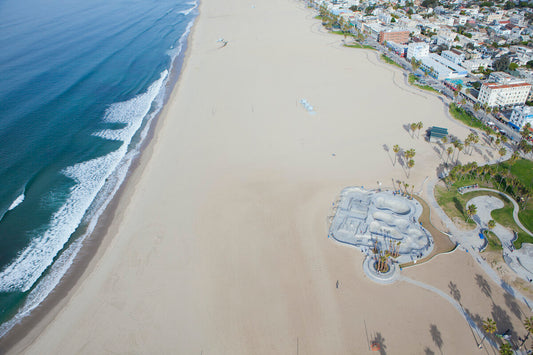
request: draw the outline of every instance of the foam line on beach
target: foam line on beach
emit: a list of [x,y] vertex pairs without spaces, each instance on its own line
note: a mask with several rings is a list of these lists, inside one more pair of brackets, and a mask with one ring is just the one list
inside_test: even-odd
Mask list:
[[[14,317],[0,326],[0,338],[4,335],[25,317],[29,315],[50,293],[55,288],[72,265],[85,240],[94,230],[100,217],[121,186],[134,159],[139,153],[139,149],[130,149],[120,161],[112,174],[105,179],[105,184],[99,191],[91,206],[86,212],[84,219],[88,221],[87,228],[83,235],[77,238],[57,259],[37,284],[33,286],[24,303]],[[158,113],[162,106],[169,75],[168,71],[163,71],[159,79],[148,89],[147,94],[152,101],[146,100],[146,107],[152,107],[152,111],[146,119],[147,123],[139,134],[140,138],[137,148],[141,146],[148,134],[150,127],[150,122]],[[178,46],[167,53],[171,59],[170,71],[172,71],[177,57],[181,54],[186,40],[194,23],[194,18],[188,24],[186,29],[178,41]],[[130,136],[123,132],[98,132],[94,135],[107,136],[112,139],[123,138]],[[127,122],[116,113],[112,113],[108,110],[105,117],[110,122]],[[116,109],[124,105],[117,104],[109,109]],[[139,98],[132,100],[139,103]],[[129,144],[123,144],[124,148]],[[142,124],[142,120],[138,123]]]
[[160,78],[149,87],[146,93],[137,96],[127,101],[113,104],[107,111],[104,118],[105,122],[126,123],[126,127],[115,130],[105,130],[94,134],[100,137],[124,142],[119,149],[104,156],[68,167],[63,171],[64,175],[73,179],[76,183],[71,189],[70,194],[66,201],[52,217],[46,231],[40,236],[37,231],[29,246],[21,252],[13,262],[6,267],[0,275],[0,291],[4,292],[17,291],[27,292],[51,264],[58,252],[62,249],[81,222],[85,214],[110,175],[115,171],[122,159],[126,156],[129,145],[133,137],[141,126],[144,118],[149,112],[153,102],[163,88],[168,76],[168,70],[161,72]]
[[196,2],[191,2],[186,4],[191,5],[192,5],[192,7],[188,9],[184,10],[178,11],[178,14],[184,14],[182,15],[187,16],[198,7],[198,3]]

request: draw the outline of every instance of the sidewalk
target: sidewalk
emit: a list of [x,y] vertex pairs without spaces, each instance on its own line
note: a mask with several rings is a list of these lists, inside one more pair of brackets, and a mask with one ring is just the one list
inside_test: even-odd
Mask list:
[[451,240],[459,244],[458,248],[470,253],[474,260],[476,260],[485,272],[494,282],[498,284],[513,296],[518,299],[522,300],[529,308],[533,310],[533,302],[524,296],[518,291],[511,286],[504,282],[490,266],[487,262],[482,259],[479,254],[479,250],[483,245],[484,241],[479,238],[480,228],[479,226],[475,229],[471,231],[464,231],[457,228],[457,227],[445,213],[435,199],[434,194],[434,189],[438,179],[432,179],[426,186],[427,201],[433,210],[441,219],[450,232],[448,234]]

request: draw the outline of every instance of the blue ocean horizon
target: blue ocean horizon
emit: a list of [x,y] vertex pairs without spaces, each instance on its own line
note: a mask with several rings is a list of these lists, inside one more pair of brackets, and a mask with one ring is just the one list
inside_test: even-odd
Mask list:
[[115,2],[99,0],[91,2],[50,0],[46,2],[6,0],[0,3],[0,76],[0,177],[0,338],[44,300],[72,264],[85,239],[94,229],[98,218],[116,193],[124,180],[133,160],[137,157],[154,119],[162,107],[176,73],[176,64],[183,55],[186,39],[197,13],[198,2],[187,0],[126,0]]

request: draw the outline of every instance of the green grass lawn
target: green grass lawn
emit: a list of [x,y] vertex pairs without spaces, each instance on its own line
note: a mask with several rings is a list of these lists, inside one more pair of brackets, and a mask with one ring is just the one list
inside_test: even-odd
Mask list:
[[356,36],[349,32],[345,32],[338,30],[334,30],[336,31],[331,31],[329,32],[335,34],[339,35],[343,35],[343,36],[355,38]]
[[478,181],[470,178],[464,180],[454,183],[448,190],[446,187],[438,186],[435,187],[435,197],[440,206],[441,206],[450,219],[454,220],[455,218],[459,218],[466,225],[464,226],[470,229],[475,229],[476,224],[472,219],[468,219],[466,212],[466,203],[475,196],[492,195],[499,196],[498,194],[489,192],[475,191],[462,195],[458,193],[457,188],[474,184]]
[[422,85],[417,83],[418,81],[417,77],[414,74],[410,73],[408,77],[408,80],[409,84],[413,85],[423,90],[429,91],[435,93],[440,94],[440,92],[432,87],[428,85]]
[[449,111],[452,116],[453,117],[458,120],[470,127],[480,129],[486,132],[490,132],[494,133],[491,128],[490,128],[485,125],[479,120],[472,115],[468,113],[462,108],[453,103],[449,104]]
[[374,47],[367,45],[363,45],[359,43],[355,42],[356,43],[349,44],[345,44],[343,45],[344,47],[353,48],[365,49],[376,50]]
[[394,65],[402,69],[404,68],[402,66],[398,64],[393,60],[389,57],[384,54],[381,54],[381,59],[385,61],[385,62],[389,64]]
[[[518,159],[511,167],[511,173],[518,178],[519,181],[526,186],[533,188],[533,162],[525,159]],[[518,216],[521,222],[529,231],[533,231],[533,197],[528,202],[524,209],[522,207],[522,203],[519,203],[520,209]],[[508,162],[504,162],[500,164],[503,171],[508,171],[509,167]]]
[[[511,167],[511,173],[517,177],[523,184],[529,187],[533,188],[533,162],[525,159],[518,159]],[[508,169],[508,163],[506,162],[501,163],[503,169]]]
[[488,244],[486,250],[491,251],[499,251],[503,250],[501,242],[499,239],[492,231],[488,230],[484,230],[484,232],[483,233],[488,242]]
[[[503,208],[492,211],[491,216],[496,222],[512,230],[517,232],[517,239],[513,244],[518,250],[524,242],[533,243],[533,238],[519,227],[513,219],[513,205],[508,199],[496,193],[483,191],[473,191],[462,195],[457,192],[458,187],[471,185],[476,183],[481,187],[486,187],[494,189],[498,189],[498,185],[492,181],[483,181],[478,178],[465,178],[462,180],[457,181],[447,189],[446,187],[436,186],[435,191],[435,198],[449,217],[453,220],[460,219],[463,227],[473,229],[475,228],[475,222],[469,220],[466,211],[466,203],[473,197],[485,195],[494,196],[500,199],[505,203]],[[521,180],[533,184],[533,162],[521,159],[512,166],[511,171]],[[533,199],[528,202],[524,209],[520,209],[519,216],[520,221],[527,229],[531,231],[533,226]],[[501,170],[508,171],[508,165],[500,164]]]
[[527,204],[525,209],[520,209],[520,210],[518,214],[518,217],[520,221],[524,226],[526,228],[531,232],[533,232],[533,201],[530,200]]
[[433,92],[439,94],[440,94],[440,92],[432,87],[428,85],[425,85],[415,84],[418,88],[428,91]]
[[362,48],[364,47],[360,44],[358,43],[354,43],[352,44],[346,44],[342,45],[345,47],[354,48]]

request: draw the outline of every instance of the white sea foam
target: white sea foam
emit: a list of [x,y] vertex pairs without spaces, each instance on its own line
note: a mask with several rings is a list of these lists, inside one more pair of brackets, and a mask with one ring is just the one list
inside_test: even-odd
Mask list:
[[[84,218],[89,221],[85,234],[75,240],[58,258],[50,267],[49,271],[29,293],[24,303],[14,317],[0,326],[0,337],[4,336],[10,329],[28,315],[43,301],[58,284],[73,263],[87,236],[93,232],[99,218],[125,179],[132,162],[139,153],[138,149],[147,135],[151,120],[155,117],[163,102],[164,90],[160,90],[166,85],[168,74],[165,70],[157,82],[152,85],[145,95],[149,97],[155,94],[154,102],[157,106],[146,119],[147,123],[141,133],[139,142],[135,148],[129,150],[116,166],[115,171],[108,177],[91,205],[96,207],[88,209]],[[179,54],[195,20],[191,20],[184,33],[179,40],[179,47],[168,53],[174,65],[174,60]],[[108,135],[117,138],[125,136],[124,129],[113,132],[105,131],[96,134],[102,136]],[[120,149],[127,148],[131,140],[130,136],[128,143],[124,142]],[[117,118],[115,114],[106,114],[106,119]],[[110,110],[115,109],[121,105],[110,106]],[[0,276],[0,285],[2,283],[4,272]],[[116,122],[125,122],[119,118]],[[190,5],[198,3],[191,1]],[[139,99],[134,102],[140,104]],[[153,88],[158,87],[159,92]],[[73,166],[71,170],[75,170]]]
[[8,211],[12,210],[22,203],[24,201],[25,197],[24,193],[23,193],[17,197],[13,202],[8,209]]
[[188,15],[194,10],[198,7],[198,3],[196,2],[188,2],[187,5],[192,5],[192,7],[188,9],[180,11],[178,11],[178,14],[182,14],[186,16]]
[[4,292],[13,291],[28,291],[41,275],[45,271],[79,225],[88,208],[104,185],[106,180],[115,170],[125,156],[132,138],[141,125],[151,106],[163,86],[168,74],[165,70],[157,81],[150,86],[147,92],[127,101],[113,104],[106,112],[105,121],[112,122],[125,123],[126,127],[116,130],[106,130],[95,134],[104,138],[123,141],[121,147],[105,156],[83,162],[67,168],[62,172],[77,182],[71,189],[68,199],[52,217],[47,230],[41,235],[34,235],[29,246],[22,251],[12,263],[5,267],[0,276],[0,291]]

